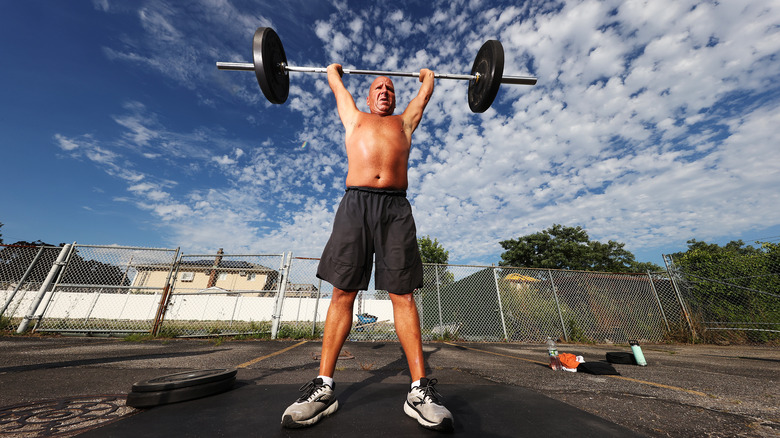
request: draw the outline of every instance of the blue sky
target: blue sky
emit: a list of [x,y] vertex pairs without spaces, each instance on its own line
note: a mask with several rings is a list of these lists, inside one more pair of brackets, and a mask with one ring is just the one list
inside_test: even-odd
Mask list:
[[[483,41],[499,39],[505,48],[505,74],[538,76],[537,86],[503,85],[492,108],[480,115],[468,111],[467,82],[440,80],[412,145],[409,194],[420,235],[435,237],[449,250],[451,263],[496,264],[502,251],[499,241],[541,231],[556,223],[585,228],[592,239],[623,241],[639,260],[661,263],[660,254],[684,250],[690,238],[723,244],[733,239],[780,241],[780,87],[777,82],[780,45],[780,1],[766,1],[421,1],[378,2],[338,1],[55,1],[27,0],[0,4],[1,97],[0,123],[4,189],[0,204],[0,231],[6,244],[20,240],[180,248],[185,252],[273,253],[290,250],[297,256],[318,257],[329,234],[333,213],[343,191],[346,168],[342,130],[324,74],[291,73],[290,99],[282,106],[266,102],[251,72],[218,71],[216,61],[251,61],[251,38],[257,26],[271,26],[279,33],[290,65],[324,66],[337,61],[350,68],[415,71],[425,66],[443,73],[468,73]],[[399,108],[404,108],[420,86],[414,78],[395,78]],[[345,83],[363,110],[370,77],[346,76]]]

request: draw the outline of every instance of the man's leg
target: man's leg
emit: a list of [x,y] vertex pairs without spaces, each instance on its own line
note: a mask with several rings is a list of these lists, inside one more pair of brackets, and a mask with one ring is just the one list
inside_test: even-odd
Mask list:
[[454,426],[454,420],[448,409],[441,404],[438,393],[433,387],[438,381],[425,378],[425,367],[422,347],[419,317],[413,295],[412,293],[403,295],[390,294],[393,305],[396,332],[408,361],[411,377],[413,382],[419,381],[419,385],[411,389],[407,395],[407,399],[404,405],[404,412],[424,427],[435,430],[444,431],[452,431]]
[[411,376],[413,382],[425,377],[425,366],[422,348],[421,334],[419,316],[415,301],[412,293],[401,295],[389,294],[392,302],[396,333],[406,356]]
[[319,374],[323,376],[333,377],[337,361],[342,347],[351,329],[353,306],[358,291],[345,291],[334,287],[330,304],[327,313],[323,337]]
[[344,291],[334,287],[331,303],[327,312],[320,365],[320,376],[307,383],[301,389],[304,393],[298,400],[287,408],[282,417],[282,426],[290,428],[296,428],[309,426],[318,422],[322,417],[330,415],[338,409],[338,402],[334,396],[332,383],[326,383],[321,376],[332,377],[340,351],[351,329],[353,304],[357,293],[356,291]]

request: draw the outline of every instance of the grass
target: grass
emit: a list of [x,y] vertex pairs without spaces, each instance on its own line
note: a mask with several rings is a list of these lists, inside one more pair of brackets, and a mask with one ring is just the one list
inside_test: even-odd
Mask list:
[[[195,321],[165,321],[156,337],[146,333],[137,333],[128,335],[124,339],[130,342],[142,342],[157,338],[198,337],[210,338],[209,342],[217,346],[226,340],[271,339],[271,321],[247,322],[235,322],[207,321],[203,322]],[[277,334],[277,339],[318,339],[321,335],[321,330],[312,335],[312,328],[310,323],[296,323],[282,323],[279,327]]]
[[150,334],[146,333],[132,333],[122,338],[124,341],[131,342],[145,342],[156,338]]
[[596,343],[592,339],[588,338],[582,328],[578,325],[574,319],[569,319],[567,326],[567,330],[570,343],[592,344]]
[[682,317],[675,321],[670,321],[669,330],[664,333],[664,342],[671,343],[678,343],[695,344],[700,343],[704,340],[697,335],[704,332],[704,328],[701,322],[701,315],[690,315],[691,324],[697,334],[696,337],[692,332],[686,320]]
[[12,323],[11,317],[1,316],[0,317],[0,330],[9,330],[11,329],[13,324]]
[[443,333],[439,334],[431,334],[431,340],[436,341],[442,342],[451,341],[458,341],[459,339],[456,333],[450,333],[450,331],[446,330]]
[[[48,319],[42,320],[43,326],[36,330],[35,335],[57,334],[59,330],[65,332],[122,336],[129,342],[143,342],[157,338],[201,337],[217,339],[210,341],[218,345],[225,340],[271,340],[271,321],[189,321],[165,320],[157,336],[150,335],[152,321],[146,320],[137,321],[92,319],[88,321],[77,319]],[[755,331],[737,330],[708,330],[700,315],[693,313],[690,317],[696,335],[692,333],[687,320],[681,317],[674,321],[670,321],[670,329],[664,333],[662,342],[673,344],[699,344],[732,345],[753,344],[780,345],[780,335]],[[320,322],[313,328],[310,322],[292,322],[281,322],[277,335],[277,339],[298,340],[312,340],[321,339],[324,323]],[[349,339],[356,341],[374,341],[396,339],[392,324],[388,323],[366,327],[360,331],[353,329]],[[597,342],[573,318],[567,322],[567,332],[571,343],[593,344]],[[460,334],[448,332],[434,334],[427,330],[423,330],[424,339],[430,341],[461,341],[465,339]],[[0,320],[0,330],[10,335],[20,320],[3,316]]]

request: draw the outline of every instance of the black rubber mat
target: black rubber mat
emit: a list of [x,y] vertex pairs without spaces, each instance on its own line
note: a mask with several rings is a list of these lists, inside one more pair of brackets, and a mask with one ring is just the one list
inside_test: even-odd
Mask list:
[[[286,407],[299,396],[298,385],[260,385],[238,381],[234,390],[225,393],[190,401],[155,407],[106,426],[78,435],[85,438],[128,437],[353,437],[368,438],[443,435],[423,428],[404,414],[403,409],[407,386],[403,384],[376,384],[353,383],[342,384],[337,387],[336,394],[340,405],[337,412],[311,427],[291,430],[280,427],[281,416]],[[643,436],[611,422],[524,388],[500,385],[448,385],[445,403],[454,415],[455,429],[451,436],[476,437],[508,437],[569,436],[580,438],[589,437],[620,437]]]

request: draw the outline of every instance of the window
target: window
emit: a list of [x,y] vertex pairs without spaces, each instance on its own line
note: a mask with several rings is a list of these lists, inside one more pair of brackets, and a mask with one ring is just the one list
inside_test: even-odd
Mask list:
[[219,281],[223,281],[228,279],[228,273],[226,273],[222,272],[224,273],[219,273],[218,278]]
[[247,281],[254,281],[256,278],[257,273],[249,273],[247,276]]
[[194,273],[192,272],[182,272],[180,275],[180,280],[183,282],[192,282],[194,278]]

